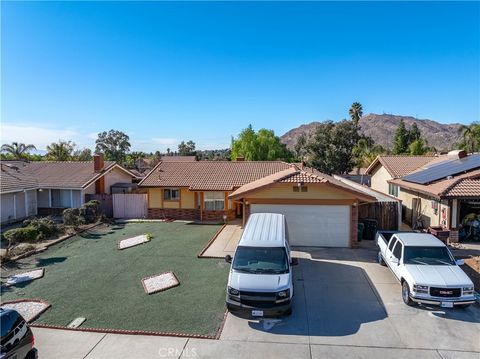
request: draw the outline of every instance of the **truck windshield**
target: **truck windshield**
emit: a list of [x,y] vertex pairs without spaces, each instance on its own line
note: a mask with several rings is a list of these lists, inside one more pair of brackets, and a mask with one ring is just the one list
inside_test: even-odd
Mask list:
[[455,265],[455,263],[448,251],[447,247],[418,247],[414,246],[410,247],[406,246],[404,250],[404,264],[427,265]]
[[239,246],[236,251],[233,263],[233,269],[239,271],[258,274],[279,274],[288,273],[289,269],[287,256],[284,247],[253,247]]

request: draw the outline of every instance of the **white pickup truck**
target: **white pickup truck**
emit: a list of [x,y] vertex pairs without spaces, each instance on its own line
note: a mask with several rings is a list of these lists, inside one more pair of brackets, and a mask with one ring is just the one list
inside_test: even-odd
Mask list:
[[457,307],[467,307],[475,302],[474,286],[471,280],[459,266],[463,264],[463,260],[456,261],[445,244],[431,234],[407,232],[378,231],[376,237],[376,242],[379,249],[378,260],[381,265],[386,265],[400,282],[402,286],[402,298],[405,304],[410,305],[417,303],[436,305],[447,308]]

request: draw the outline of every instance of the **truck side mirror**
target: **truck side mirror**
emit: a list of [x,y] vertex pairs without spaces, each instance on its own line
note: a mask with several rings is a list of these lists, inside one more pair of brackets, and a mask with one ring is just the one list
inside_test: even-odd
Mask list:
[[459,259],[455,261],[456,265],[461,266],[465,264],[465,263],[464,259]]
[[233,258],[229,255],[227,255],[225,256],[225,260],[227,263],[231,263],[232,259]]

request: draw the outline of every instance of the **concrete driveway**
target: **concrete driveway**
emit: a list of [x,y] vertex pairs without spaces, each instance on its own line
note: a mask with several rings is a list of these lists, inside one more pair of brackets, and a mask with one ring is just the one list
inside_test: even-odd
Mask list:
[[466,309],[447,309],[405,306],[401,298],[401,287],[389,270],[375,262],[376,250],[372,242],[362,242],[361,248],[355,250],[347,249],[322,249],[316,248],[296,250],[293,255],[298,258],[298,265],[294,267],[294,288],[295,292],[292,316],[273,324],[265,321],[247,320],[229,314],[221,336],[221,340],[235,340],[255,342],[294,343],[347,346],[469,351],[480,352],[480,312],[478,304]]

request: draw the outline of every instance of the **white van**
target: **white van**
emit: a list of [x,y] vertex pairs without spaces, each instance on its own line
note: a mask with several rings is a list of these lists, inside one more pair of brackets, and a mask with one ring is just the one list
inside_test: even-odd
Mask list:
[[225,258],[227,262],[232,263],[229,276],[226,299],[227,308],[233,312],[239,312],[256,317],[287,315],[291,314],[293,287],[290,251],[288,241],[288,232],[284,215],[271,213],[255,213],[250,216],[237,247],[233,260],[228,254]]

